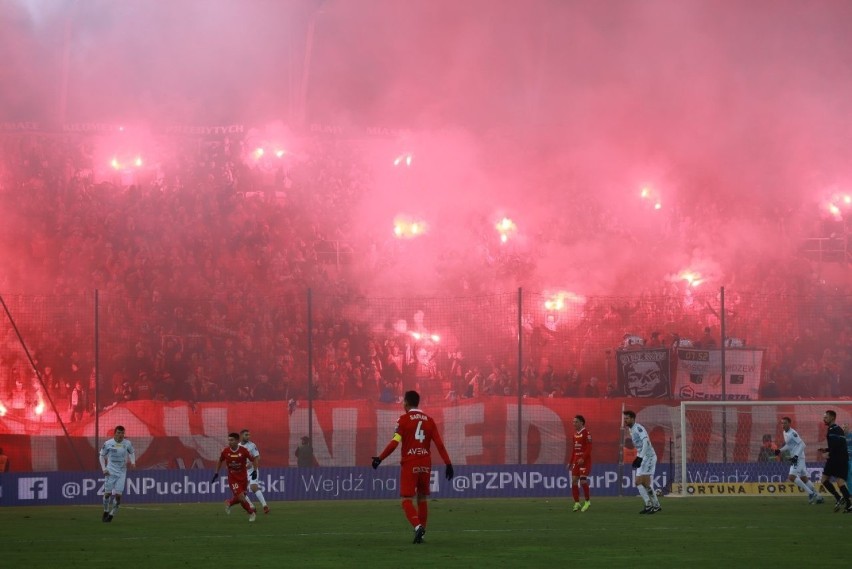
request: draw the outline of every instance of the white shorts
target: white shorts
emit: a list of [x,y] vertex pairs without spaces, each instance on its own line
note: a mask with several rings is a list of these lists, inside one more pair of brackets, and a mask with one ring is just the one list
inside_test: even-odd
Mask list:
[[262,491],[264,490],[262,482],[260,480],[260,475],[258,471],[258,477],[256,480],[252,480],[251,475],[253,471],[248,471],[248,480],[250,490],[253,486],[257,486],[258,490]]
[[808,474],[804,458],[800,457],[796,465],[791,464],[789,470],[789,475],[792,476],[804,477],[808,477]]
[[652,457],[653,458],[643,459],[641,464],[636,471],[636,476],[653,476],[654,474],[657,460],[656,456]]
[[119,495],[123,494],[126,481],[126,472],[122,472],[121,474],[112,474],[112,473],[105,475],[104,493],[106,494],[110,493]]

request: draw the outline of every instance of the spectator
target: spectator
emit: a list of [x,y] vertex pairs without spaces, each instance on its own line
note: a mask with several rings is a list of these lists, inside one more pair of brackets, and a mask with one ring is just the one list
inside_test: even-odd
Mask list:
[[771,434],[764,434],[762,438],[762,443],[757,460],[759,462],[776,462],[779,460],[775,452],[779,448],[772,440]]
[[304,435],[301,439],[301,444],[296,448],[295,453],[298,467],[303,468],[310,468],[318,466],[318,463],[315,457],[310,438]]

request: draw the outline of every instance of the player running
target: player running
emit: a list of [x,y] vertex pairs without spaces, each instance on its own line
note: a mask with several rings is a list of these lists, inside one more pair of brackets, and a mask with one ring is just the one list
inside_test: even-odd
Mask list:
[[102,522],[111,522],[119,509],[126,481],[127,465],[128,457],[130,461],[131,469],[136,467],[135,452],[130,440],[125,439],[125,428],[120,425],[115,427],[113,437],[105,442],[99,454],[99,462],[105,478],[103,501],[103,507]]
[[657,460],[657,456],[651,444],[647,431],[635,420],[636,416],[635,412],[628,410],[623,412],[625,427],[629,428],[632,441],[636,449],[637,455],[632,464],[633,468],[636,469],[636,481],[637,489],[645,505],[644,509],[638,513],[642,514],[653,514],[661,511],[661,507],[653,487],[653,478]]
[[[255,468],[253,463],[249,462],[247,465],[247,470],[250,483],[250,490],[259,500],[263,508],[264,514],[269,514],[270,510],[262,491],[262,486],[259,480],[259,471]],[[250,441],[251,434],[248,429],[244,429],[240,432],[241,440],[240,445],[248,450],[259,467],[260,455],[259,450],[256,444]]]
[[[408,391],[404,393],[403,405],[406,413],[399,417],[394,436],[379,456],[372,458],[372,466],[375,470],[397,447],[401,442],[402,446],[401,452],[400,493],[402,500],[402,508],[408,520],[414,529],[414,544],[422,543],[426,531],[428,511],[428,496],[430,492],[431,464],[431,445],[433,441],[446,467],[446,479],[451,480],[454,475],[453,467],[434,420],[418,408],[420,397],[416,391]],[[413,505],[412,498],[417,495],[417,508]]]
[[[846,513],[852,513],[852,501],[845,480],[848,474],[849,462],[849,455],[843,430],[836,422],[836,412],[832,410],[827,410],[823,417],[824,424],[828,427],[827,432],[827,447],[817,449],[822,453],[827,455],[821,481],[823,485],[836,499],[834,510],[836,512],[843,508]],[[839,494],[831,481],[834,478],[841,492]]]
[[238,503],[249,513],[249,522],[254,522],[256,518],[256,510],[246,496],[248,485],[248,477],[247,464],[251,462],[257,471],[257,460],[251,456],[249,450],[239,445],[240,437],[239,433],[229,433],[228,438],[228,446],[221,452],[211,483],[215,482],[219,476],[219,471],[223,463],[227,463],[228,471],[228,483],[234,498],[225,500],[225,513],[230,515],[232,506]]
[[786,451],[789,455],[790,466],[788,479],[801,489],[808,494],[808,500],[810,504],[818,504],[824,502],[823,498],[818,493],[809,479],[805,462],[805,444],[795,429],[791,429],[791,418],[786,416],[782,418],[782,425],[784,440],[784,445],[773,452],[777,456]]
[[[572,480],[572,493],[574,504],[572,511],[586,512],[590,507],[590,487],[588,479],[592,466],[591,456],[592,438],[585,426],[585,418],[581,415],[576,415],[573,420],[575,431],[573,439],[573,447],[570,467]],[[580,486],[582,486],[585,500],[581,506],[580,502]]]

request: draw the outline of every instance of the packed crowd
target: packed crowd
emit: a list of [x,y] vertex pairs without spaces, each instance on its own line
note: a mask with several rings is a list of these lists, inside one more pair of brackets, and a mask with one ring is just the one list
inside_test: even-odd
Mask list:
[[[27,293],[6,295],[41,380],[4,314],[0,401],[17,413],[48,403],[42,384],[57,408],[74,420],[95,407],[136,399],[195,402],[225,400],[370,399],[394,403],[407,389],[418,389],[426,398],[454,400],[494,395],[538,397],[623,397],[610,363],[626,332],[669,347],[679,338],[700,338],[706,326],[718,334],[718,292],[702,292],[677,282],[647,284],[636,298],[591,298],[560,313],[525,307],[523,318],[524,350],[519,389],[515,295],[485,295],[446,299],[374,300],[323,254],[331,243],[350,242],[351,214],[370,182],[355,145],[331,140],[308,140],[301,159],[268,172],[246,166],[242,141],[225,139],[192,145],[133,184],[94,175],[86,139],[59,136],[19,135],[0,137],[4,156],[0,177],[0,202],[9,215],[0,232],[5,257],[0,290]],[[852,397],[852,330],[849,325],[850,298],[822,290],[805,262],[792,258],[786,263],[754,263],[748,293],[730,293],[726,303],[729,332],[766,351],[762,395],[766,398]],[[94,374],[92,298],[83,292],[99,290],[100,381]],[[506,265],[487,274],[494,279],[517,264],[516,259],[485,254],[471,273],[500,262]],[[313,318],[308,330],[306,290],[314,289]],[[523,304],[539,308],[544,299],[532,294]],[[309,334],[314,353],[307,356]]]

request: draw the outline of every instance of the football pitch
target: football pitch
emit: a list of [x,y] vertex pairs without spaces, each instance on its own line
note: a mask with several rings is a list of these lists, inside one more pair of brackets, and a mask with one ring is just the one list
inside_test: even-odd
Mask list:
[[271,502],[272,512],[249,524],[247,514],[237,506],[227,516],[221,503],[136,505],[129,499],[111,524],[101,522],[101,506],[0,508],[0,555],[3,568],[145,568],[282,567],[446,568],[453,567],[697,567],[752,567],[845,565],[849,538],[852,533],[852,514],[833,513],[833,499],[821,505],[808,505],[805,498],[662,498],[663,511],[652,516],[638,515],[642,502],[637,498],[595,498],[588,513],[570,512],[570,499],[525,499],[431,500],[429,526],[423,545],[412,545],[412,534],[396,500],[365,501]]

